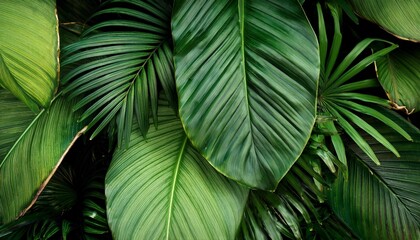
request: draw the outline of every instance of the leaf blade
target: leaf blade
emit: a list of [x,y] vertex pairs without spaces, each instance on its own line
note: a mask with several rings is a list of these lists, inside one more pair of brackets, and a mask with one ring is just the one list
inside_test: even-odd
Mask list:
[[202,237],[209,238],[216,235],[222,237],[233,238],[239,225],[249,191],[217,173],[190,144],[183,130],[180,122],[166,101],[160,104],[158,114],[159,120],[159,130],[151,128],[146,141],[141,135],[136,124],[133,130],[129,147],[125,149],[118,149],[114,156],[106,177],[106,189],[108,220],[114,237],[125,239],[150,239],[161,238],[170,239]]
[[[76,124],[79,113],[73,113],[71,107],[74,102],[68,102],[61,98],[53,102],[50,108],[39,113],[36,117],[27,116],[29,119],[23,121],[27,124],[21,124],[17,120],[13,126],[7,123],[7,118],[0,117],[0,131],[3,137],[10,133],[10,129],[17,127],[19,130],[13,133],[15,141],[11,141],[1,146],[1,152],[3,153],[0,164],[0,186],[2,190],[0,193],[0,221],[5,222],[9,222],[27,211],[32,205],[58,166],[70,147],[74,142],[86,129],[80,124]],[[2,111],[6,109],[20,109],[16,108],[23,104],[16,99],[3,97],[8,95],[7,90],[1,89],[0,95],[4,100],[1,105]],[[7,112],[12,114],[15,119],[22,119],[27,117],[21,115],[22,110]],[[20,192],[15,190],[20,188]]]
[[[288,1],[286,5],[272,1],[264,4],[259,1],[211,1],[205,2],[175,1],[172,25],[175,47],[175,75],[179,96],[180,116],[186,131],[193,144],[214,167],[227,176],[249,186],[264,189],[274,189],[281,178],[285,175],[302,151],[315,121],[316,88],[319,72],[319,55],[315,36],[299,4],[295,1]],[[294,37],[292,42],[289,33]],[[194,16],[201,16],[199,20]]]
[[45,1],[18,1],[9,0],[0,2],[0,24],[1,28],[0,35],[0,85],[8,89],[36,113],[41,108],[49,106],[58,85],[58,75],[59,71],[58,56],[59,45],[58,40],[58,25],[55,10],[55,1],[51,0]]

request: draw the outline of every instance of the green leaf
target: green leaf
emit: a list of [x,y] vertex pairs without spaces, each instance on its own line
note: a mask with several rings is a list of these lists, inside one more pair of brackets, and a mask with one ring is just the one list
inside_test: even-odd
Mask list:
[[0,135],[1,136],[0,145],[0,222],[6,223],[11,221],[26,212],[33,204],[55,171],[70,147],[83,131],[81,124],[76,124],[77,114],[71,111],[71,106],[75,103],[66,100],[60,97],[54,101],[48,110],[43,110],[36,116],[30,113],[19,100],[13,97],[7,90],[0,89]]
[[334,33],[330,51],[328,58],[327,64],[325,70],[325,77],[328,79],[334,66],[336,62],[338,55],[339,54],[342,41],[342,36],[340,26],[341,13],[336,5],[337,4],[333,4],[329,3],[328,6],[331,12],[332,18],[333,16],[334,26]]
[[35,112],[39,112],[39,107],[43,108],[49,106],[58,85],[58,74],[59,70],[58,57],[59,44],[58,43],[58,31],[57,20],[55,12],[55,0],[25,0],[21,1],[9,0],[2,0],[0,3],[0,85],[9,90]]
[[376,61],[376,66],[378,78],[381,84],[385,90],[394,108],[404,110],[408,114],[419,111],[420,107],[420,90],[419,86],[420,80],[420,46],[413,44],[409,44],[411,45],[403,46]]
[[278,1],[185,1],[175,1],[172,24],[174,43],[175,76],[179,97],[180,116],[187,134],[193,144],[212,165],[226,176],[251,187],[273,190],[299,156],[308,140],[315,121],[316,86],[319,73],[319,61],[318,45],[313,31],[300,5],[296,0]]
[[389,0],[385,1],[381,0],[349,0],[349,2],[358,15],[366,19],[379,25],[384,29],[400,38],[415,41],[420,41],[420,1],[416,0],[406,0],[402,1],[394,0]]
[[349,161],[349,174],[348,181],[339,178],[333,185],[329,195],[329,201],[334,213],[362,239],[418,239],[420,235],[420,189],[417,185],[420,181],[420,131],[398,116],[394,115],[393,120],[399,123],[413,138],[415,142],[408,142],[393,130],[376,120],[369,122],[384,136],[392,143],[402,156],[398,159],[394,154],[388,151],[380,144],[367,134],[362,134],[363,138],[371,145],[381,162],[381,166],[377,166],[371,162],[368,156],[354,144],[349,145],[354,154]]
[[193,148],[184,132],[180,121],[175,115],[172,109],[166,106],[167,101],[158,107],[159,129],[150,129],[146,140],[142,137],[137,125],[133,128],[128,149],[117,149],[106,176],[106,192],[108,221],[114,237],[118,239],[193,239],[197,238],[210,239],[214,238],[231,239],[235,236],[241,220],[248,193],[247,189],[217,173],[199,153]]
[[118,145],[126,147],[129,141],[133,121],[131,115],[135,115],[142,134],[145,136],[149,128],[149,104],[154,116],[156,116],[158,96],[157,87],[159,82],[170,99],[169,104],[176,109],[177,102],[171,46],[170,23],[171,10],[170,5],[164,1],[149,0],[145,1],[113,0],[104,3],[101,10],[95,13],[93,19],[99,21],[94,25],[85,31],[81,40],[64,48],[62,56],[62,65],[66,66],[78,64],[62,78],[62,82],[66,85],[63,91],[71,97],[84,97],[76,104],[75,109],[83,108],[89,106],[82,115],[82,119],[90,119],[89,128],[96,127],[91,136],[92,139],[103,130],[110,122],[115,120],[118,127]]
[[326,27],[322,10],[321,4],[318,2],[316,6],[317,7],[318,21],[318,32],[319,46],[320,62],[321,72],[325,72],[325,64],[327,55],[328,47],[328,41]]
[[380,165],[380,163],[377,157],[371,147],[364,139],[356,129],[336,110],[336,106],[334,105],[328,107],[328,111],[334,116],[338,119],[338,123],[343,129],[348,136],[373,160],[376,164]]

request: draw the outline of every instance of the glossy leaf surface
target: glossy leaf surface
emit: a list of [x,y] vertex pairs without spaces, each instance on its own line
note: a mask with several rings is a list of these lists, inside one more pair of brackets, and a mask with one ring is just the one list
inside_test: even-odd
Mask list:
[[26,0],[22,1],[8,0],[2,0],[0,3],[0,85],[9,90],[22,101],[31,109],[36,112],[41,108],[49,106],[58,85],[58,74],[59,70],[58,59],[58,52],[59,48],[58,39],[58,31],[57,20],[55,12],[55,0]]
[[115,153],[106,177],[106,192],[108,221],[114,237],[118,239],[211,239],[215,238],[230,239],[234,237],[241,220],[248,193],[247,189],[217,173],[200,154],[192,147],[183,130],[181,123],[171,108],[167,106],[159,105],[159,129],[150,129],[146,141],[142,136],[137,126],[133,129],[129,146],[126,150],[120,149]]
[[301,153],[307,141],[314,123],[316,88],[319,70],[318,46],[314,33],[298,1],[294,0],[281,1],[187,1],[175,1],[172,23],[172,31],[175,47],[174,52],[176,82],[179,98],[180,116],[187,134],[192,143],[213,166],[228,177],[251,187],[274,190],[281,178],[285,175]]

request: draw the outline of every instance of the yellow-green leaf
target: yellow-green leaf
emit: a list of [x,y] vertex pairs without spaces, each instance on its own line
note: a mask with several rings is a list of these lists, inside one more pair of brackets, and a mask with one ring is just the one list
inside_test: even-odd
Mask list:
[[47,107],[52,99],[58,85],[58,75],[59,71],[58,56],[58,32],[57,19],[55,9],[55,0],[2,0],[0,3],[0,85],[9,90],[22,101],[31,109],[36,112],[41,108]]
[[43,110],[36,116],[20,101],[5,89],[0,89],[0,193],[0,223],[6,223],[11,221],[25,213],[34,202],[58,166],[70,147],[83,131],[83,126],[77,123],[78,114],[73,112],[71,108],[74,104],[74,101],[67,101],[60,97],[54,101],[48,109]]

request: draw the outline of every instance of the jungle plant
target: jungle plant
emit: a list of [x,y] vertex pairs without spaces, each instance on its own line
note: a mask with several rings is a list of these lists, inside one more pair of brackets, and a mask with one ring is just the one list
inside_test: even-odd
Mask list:
[[[418,108],[419,91],[414,86],[420,81],[420,55],[417,43],[407,43],[377,29],[367,33],[360,30],[377,28],[358,18],[356,14],[373,22],[395,35],[415,42],[420,40],[418,28],[420,4],[414,0],[401,3],[389,0],[347,1],[247,0],[207,1],[165,0],[19,1],[5,0],[0,3],[0,222],[0,236],[7,238],[103,238],[111,235],[116,239],[283,239],[353,239],[415,239],[420,237],[420,164],[419,152],[420,130],[391,108],[405,110],[400,114],[415,113]],[[396,20],[376,8],[377,4],[384,4],[398,12]],[[78,173],[88,178],[74,188]],[[93,148],[98,143],[109,148]],[[80,161],[68,162],[77,155]]]

